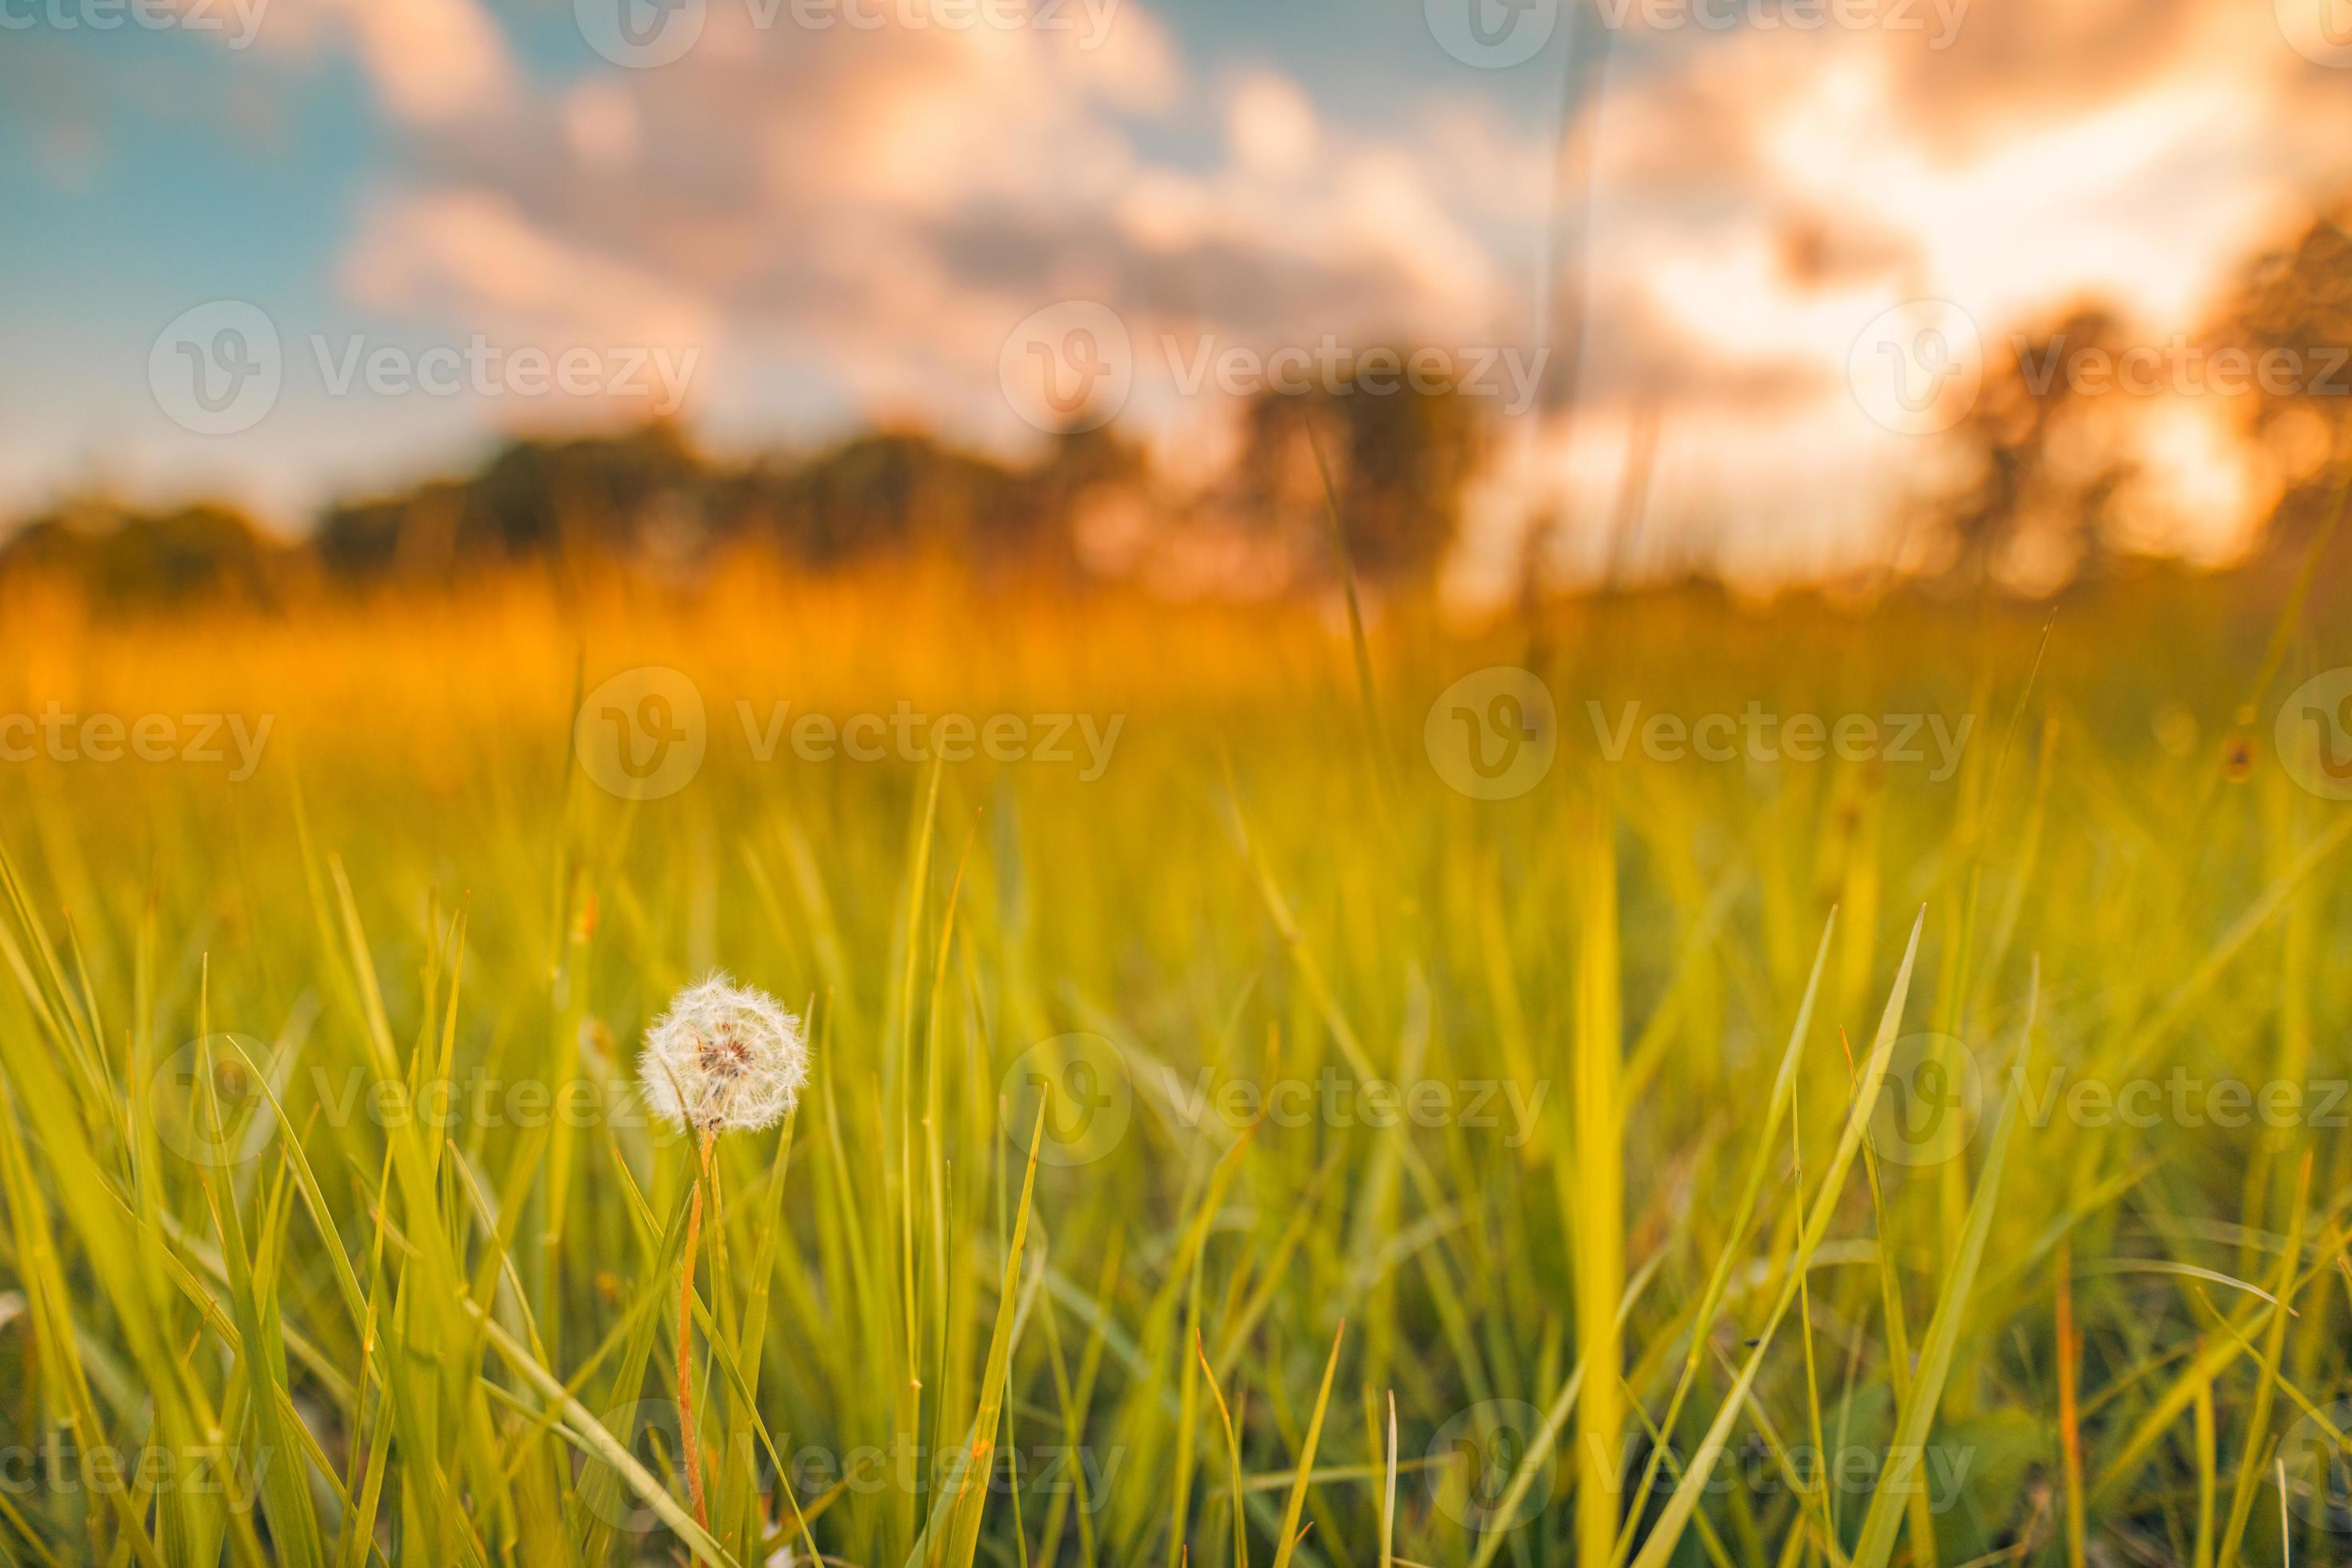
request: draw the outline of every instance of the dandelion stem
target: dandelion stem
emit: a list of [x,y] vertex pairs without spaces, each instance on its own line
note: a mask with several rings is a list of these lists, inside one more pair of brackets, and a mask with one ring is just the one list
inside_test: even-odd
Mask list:
[[709,1528],[702,1469],[702,1458],[693,1405],[691,1370],[691,1308],[702,1218],[704,1189],[710,1178],[710,1157],[717,1129],[707,1126],[699,1131],[698,1151],[699,1167],[690,1203],[688,1232],[682,1262],[677,1326],[677,1381],[682,1449],[690,1504],[698,1525]]

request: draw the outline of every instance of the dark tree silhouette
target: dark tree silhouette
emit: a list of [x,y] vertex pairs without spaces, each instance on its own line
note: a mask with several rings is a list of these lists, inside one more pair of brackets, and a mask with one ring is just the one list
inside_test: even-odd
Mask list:
[[105,501],[84,500],[26,522],[0,547],[0,574],[41,574],[70,580],[97,601],[115,605],[153,605],[207,595],[267,600],[298,571],[301,552],[270,538],[240,511],[223,504],[198,502],[159,512],[143,512]]
[[2096,574],[2111,562],[2117,495],[2136,469],[2115,442],[2113,384],[2079,383],[2069,368],[2101,356],[2110,364],[2129,346],[2120,320],[2105,307],[2084,306],[2045,326],[2018,334],[1996,355],[1989,355],[1979,395],[1952,433],[1963,454],[1963,479],[1934,510],[1952,575],[1975,584],[1996,578],[2029,548],[2067,557],[2078,575]]
[[2294,241],[2258,255],[2246,268],[2213,335],[2219,342],[2244,350],[2259,367],[2269,355],[2279,374],[2255,374],[2248,405],[2247,431],[2272,453],[2284,487],[2270,531],[2273,548],[2298,552],[2330,511],[2352,454],[2352,209],[2341,209],[2315,220]]
[[1397,580],[1433,573],[1459,530],[1462,491],[1478,459],[1479,432],[1474,400],[1449,380],[1416,388],[1394,371],[1409,358],[1400,352],[1375,363],[1369,353],[1336,373],[1329,384],[1301,392],[1265,391],[1249,407],[1241,478],[1250,507],[1290,540],[1303,562],[1328,563],[1325,479],[1317,460],[1327,469],[1355,569],[1369,580]]

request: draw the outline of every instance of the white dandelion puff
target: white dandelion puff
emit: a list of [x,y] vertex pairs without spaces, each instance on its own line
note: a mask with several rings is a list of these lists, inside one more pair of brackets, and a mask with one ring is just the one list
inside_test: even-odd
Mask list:
[[737,985],[724,971],[677,993],[667,1011],[648,1028],[638,1066],[643,1092],[650,1110],[673,1126],[713,1134],[771,1128],[792,1110],[807,1075],[809,1059],[801,1020],[768,994],[752,987]]
[[[808,1072],[808,1054],[801,1021],[764,991],[735,984],[730,974],[715,971],[704,980],[676,994],[667,1010],[648,1028],[639,1063],[642,1091],[652,1111],[681,1131],[691,1128],[698,1135],[698,1179],[694,1185],[679,1280],[677,1384],[681,1428],[693,1433],[692,1306],[705,1189],[719,1180],[711,1157],[717,1139],[723,1132],[768,1129],[791,1111]],[[683,1445],[688,1493],[696,1522],[709,1528],[699,1441]]]

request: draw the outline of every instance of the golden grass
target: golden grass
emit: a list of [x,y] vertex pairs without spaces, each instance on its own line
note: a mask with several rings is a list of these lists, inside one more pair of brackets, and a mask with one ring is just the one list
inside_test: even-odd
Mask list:
[[[748,576],[689,591],[598,579],[130,623],[20,593],[0,712],[268,718],[257,766],[37,755],[0,774],[0,1558],[41,1563],[850,1562],[1667,1564],[2326,1560],[2344,1543],[2311,1458],[2343,1447],[2352,1143],[2326,1119],[2348,1016],[2327,963],[2352,928],[2348,816],[2268,752],[2276,700],[2344,651],[2250,589],[2175,585],[2038,615],[1907,601],[1869,613],[1742,607],[1697,591],[1568,606],[1465,634],[1412,601],[1189,607],[915,577],[810,584]],[[785,1129],[713,1148],[693,1289],[694,1147],[633,1115],[633,1043],[674,989],[717,963],[811,1010],[816,1071]],[[760,756],[759,730],[779,702],[792,714],[1081,715],[1122,726],[1097,777],[1077,761]],[[1639,742],[1643,720],[1746,711],[1934,716],[1975,726],[1940,777],[1931,761],[1669,756]],[[682,670],[704,700],[706,759],[674,795],[617,798],[572,742],[581,693],[642,664]],[[1422,723],[1442,688],[1488,666],[1529,669],[1554,695],[1549,771],[1518,798],[1481,802],[1452,787]],[[1958,1040],[1979,1092],[1957,1148],[1926,1160],[1900,1130],[1925,1090],[1906,1041],[1929,1029]],[[2174,1076],[2305,1090],[2284,1125],[2166,1100]],[[2147,1124],[2083,1110],[2078,1085],[2153,1083],[2165,1111]],[[1913,1489],[1839,1479],[1847,1455],[1915,1466]],[[163,1456],[115,1485],[86,1484],[98,1448]],[[199,1456],[236,1479],[228,1492],[185,1484]]]

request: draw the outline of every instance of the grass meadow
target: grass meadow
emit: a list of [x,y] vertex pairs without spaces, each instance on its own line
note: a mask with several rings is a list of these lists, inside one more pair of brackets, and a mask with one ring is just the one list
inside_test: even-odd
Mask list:
[[[1868,609],[1678,590],[1549,607],[1464,635],[1414,605],[1192,607],[925,582],[751,578],[689,592],[592,580],[120,623],[35,592],[11,604],[0,797],[0,1559],[28,1563],[757,1563],[1701,1565],[2315,1563],[2346,1558],[2352,1143],[2343,1130],[2352,812],[2275,723],[2287,694],[2333,668],[2325,615],[2274,584],[2170,580],[2037,607],[1897,598]],[[671,994],[718,968],[806,1014],[814,1071],[783,1127],[697,1145],[646,1116],[635,1051]]]

